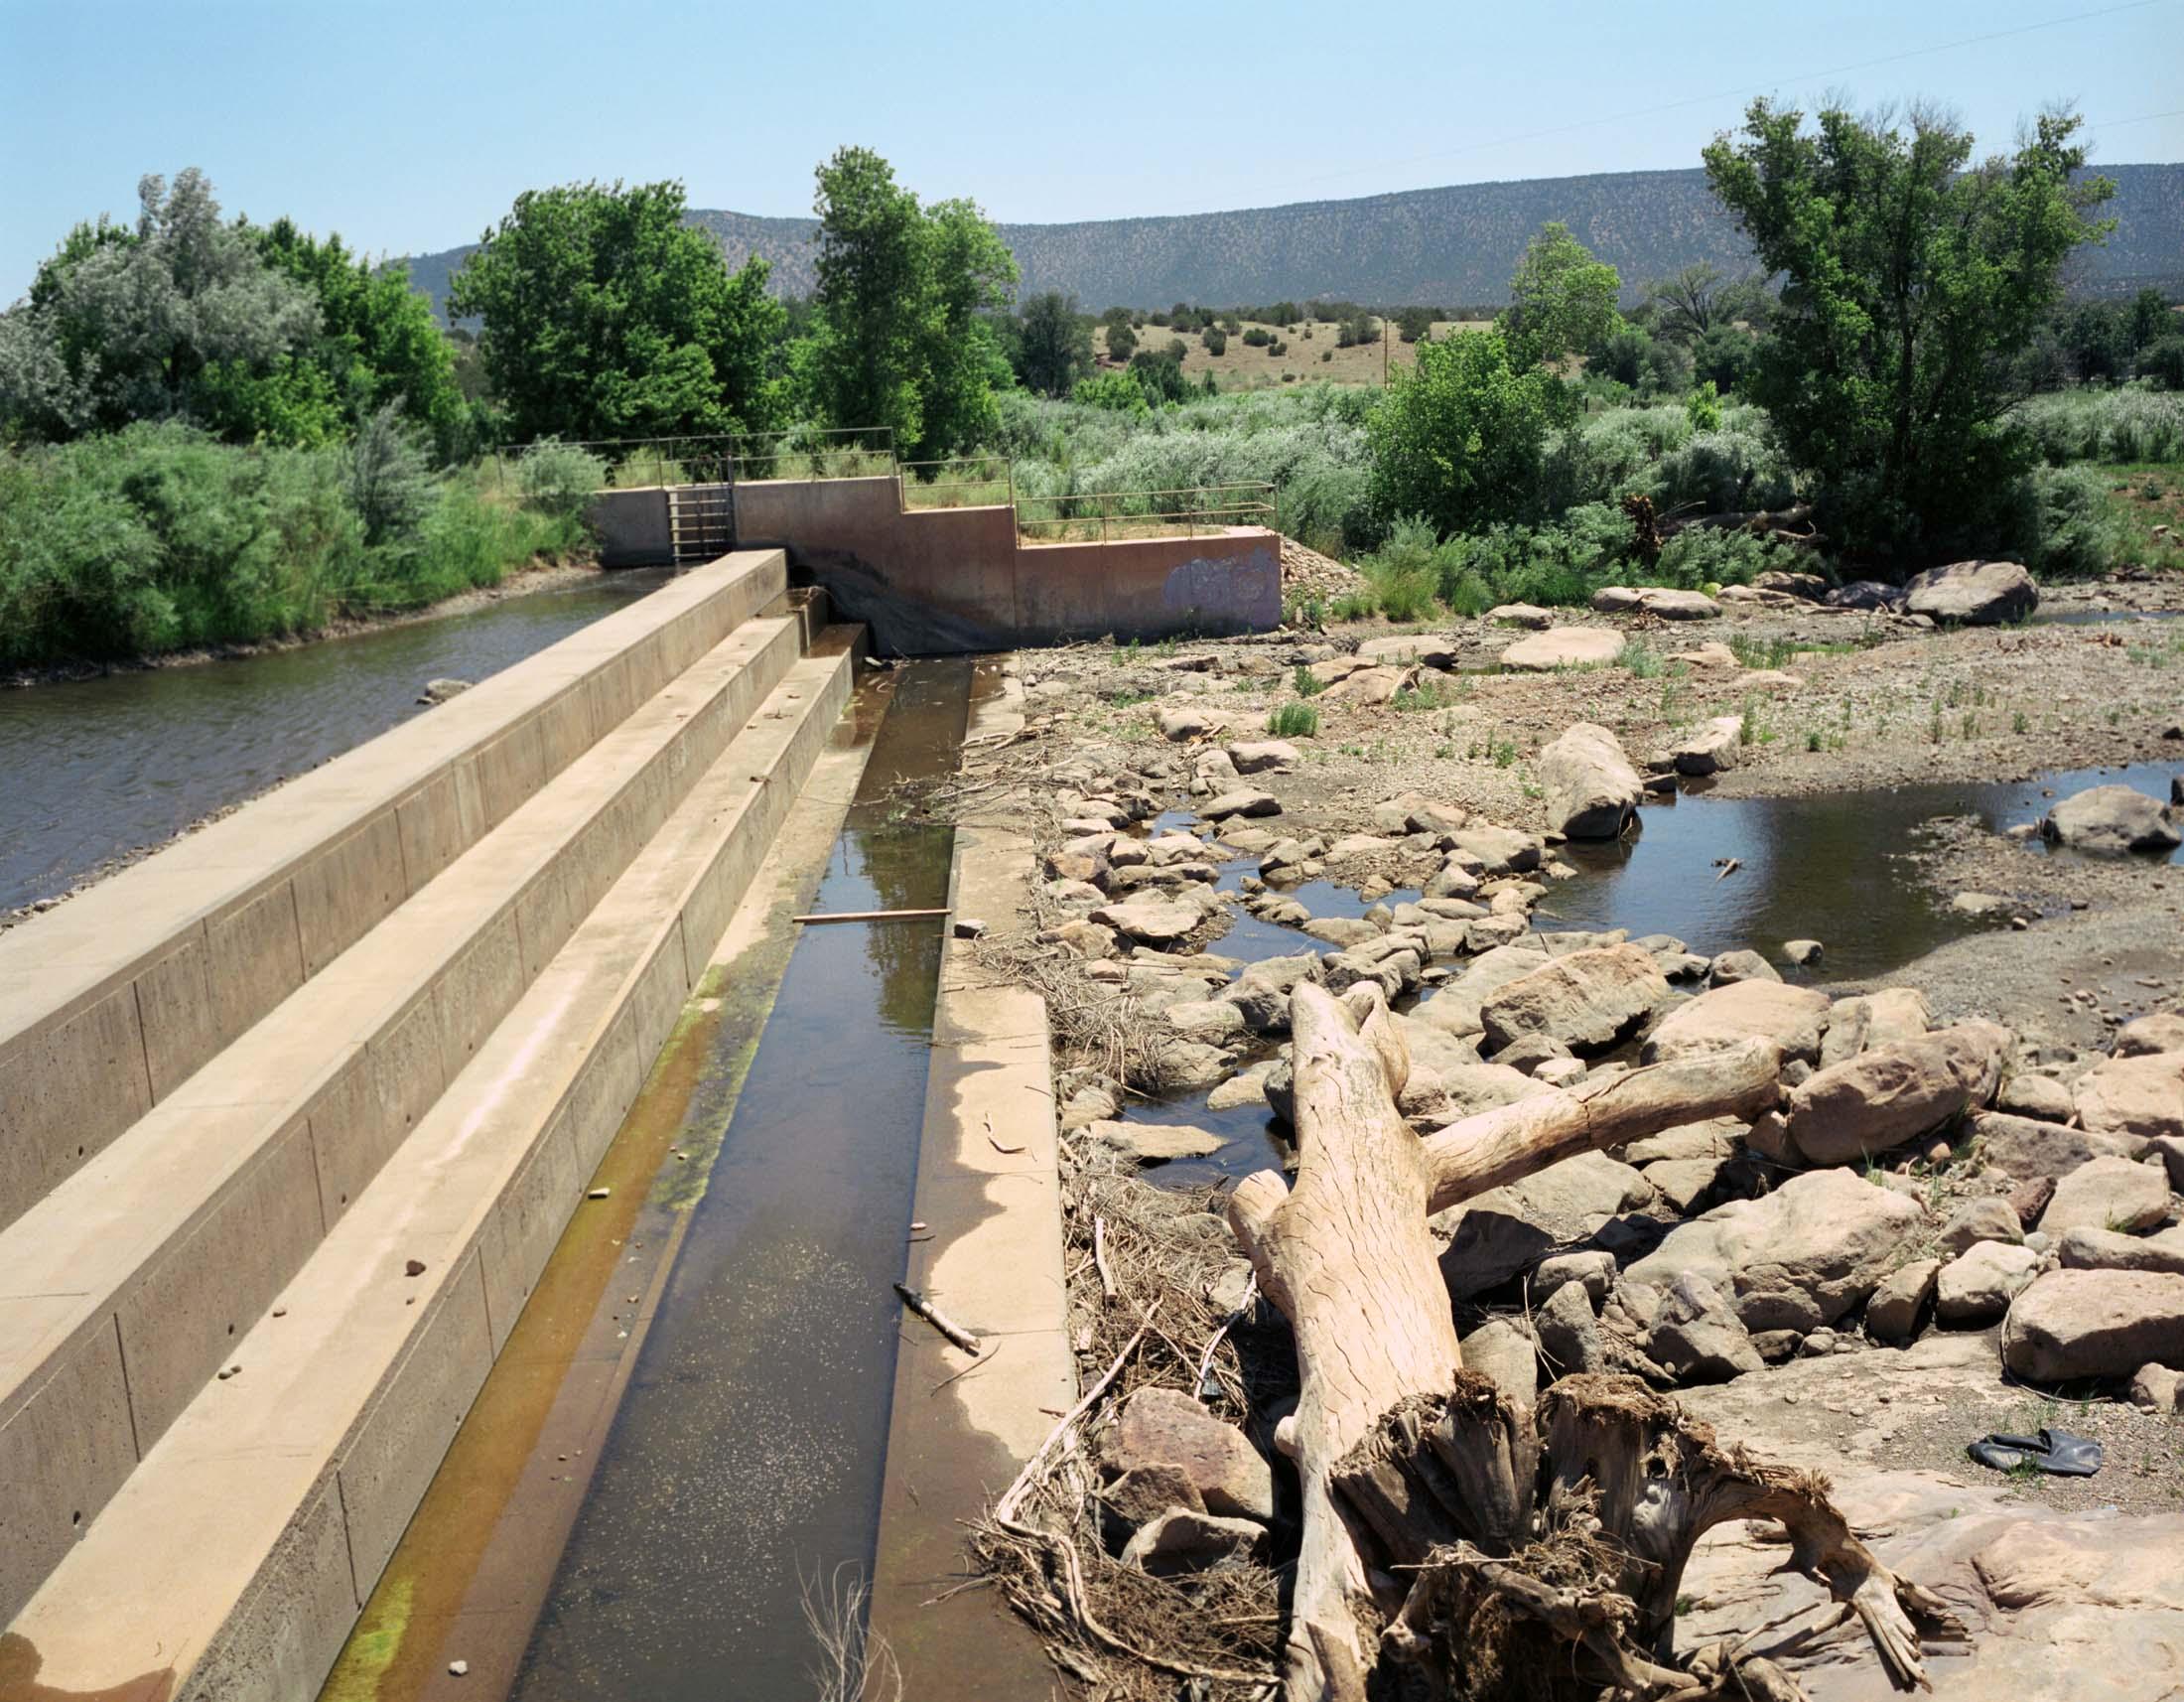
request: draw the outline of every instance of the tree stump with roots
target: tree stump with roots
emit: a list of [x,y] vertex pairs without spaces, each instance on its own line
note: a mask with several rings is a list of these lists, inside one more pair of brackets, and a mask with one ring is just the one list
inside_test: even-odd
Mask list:
[[[1502,1108],[1420,1140],[1395,1110],[1409,1056],[1376,984],[1359,984],[1341,999],[1301,982],[1292,1003],[1298,1166],[1293,1187],[1272,1171],[1249,1178],[1233,1195],[1229,1217],[1266,1293],[1292,1322],[1301,1379],[1297,1411],[1277,1436],[1299,1470],[1304,1507],[1286,1659],[1289,1702],[1470,1699],[1791,1702],[1804,1693],[1775,1659],[1854,1614],[1899,1690],[1926,1686],[1918,1631],[1956,1639],[1965,1634],[1938,1599],[1883,1566],[1850,1530],[1820,1476],[1760,1463],[1634,1379],[1603,1374],[1565,1377],[1528,1412],[1461,1363],[1448,1296],[1439,1276],[1428,1212],[1580,1152],[1619,1145],[1677,1122],[1755,1112],[1775,1103],[1780,1057],[1764,1041]],[[1675,1603],[1691,1548],[1708,1527],[1738,1518],[1776,1521],[1789,1532],[1789,1566],[1823,1583],[1839,1605],[1832,1618],[1767,1650],[1723,1642],[1681,1654],[1674,1646]]]

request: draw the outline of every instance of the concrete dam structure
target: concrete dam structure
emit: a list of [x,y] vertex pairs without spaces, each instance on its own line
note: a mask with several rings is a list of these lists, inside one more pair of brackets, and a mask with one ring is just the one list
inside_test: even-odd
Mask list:
[[730,553],[0,935],[0,1696],[280,1702],[317,1693],[738,905],[851,697],[862,634],[824,621],[825,598],[790,591],[784,552]]

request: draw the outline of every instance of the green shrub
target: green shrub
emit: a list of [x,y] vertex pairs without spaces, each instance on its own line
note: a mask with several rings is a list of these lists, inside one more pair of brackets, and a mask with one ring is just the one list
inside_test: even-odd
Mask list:
[[2109,476],[2088,465],[2059,468],[2037,467],[2019,481],[2011,494],[2009,529],[2012,552],[2033,572],[2047,579],[2097,575],[2124,562],[2130,550],[2129,532],[2109,496]]
[[526,504],[538,512],[562,518],[582,515],[596,494],[608,486],[607,466],[600,458],[576,446],[548,439],[533,444],[518,464],[518,485]]
[[1273,335],[1263,327],[1253,326],[1244,331],[1241,338],[1247,347],[1266,347],[1273,342]]
[[1269,734],[1281,738],[1314,737],[1319,724],[1319,713],[1315,706],[1301,702],[1290,702],[1278,706],[1268,717],[1266,729]]
[[2163,390],[2173,392],[2184,390],[2184,334],[2171,334],[2151,344],[2139,356],[2137,366],[2139,375],[2150,380]]
[[1695,433],[1709,433],[1718,431],[1722,423],[1722,412],[1716,387],[1710,379],[1697,386],[1687,393],[1684,403],[1686,415]]
[[1072,392],[1072,399],[1080,405],[1127,414],[1144,414],[1150,411],[1146,391],[1136,378],[1126,372],[1108,371],[1077,381]]
[[1227,343],[1227,334],[1217,326],[1208,326],[1201,335],[1201,343],[1208,355],[1217,357],[1224,355]]

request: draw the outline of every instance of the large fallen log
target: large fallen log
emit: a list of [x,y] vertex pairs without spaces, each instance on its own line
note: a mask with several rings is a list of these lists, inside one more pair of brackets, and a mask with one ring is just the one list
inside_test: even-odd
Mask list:
[[1394,1107],[1409,1062],[1376,985],[1354,986],[1341,1002],[1307,981],[1292,997],[1298,1166],[1293,1188],[1269,1171],[1248,1179],[1231,1198],[1230,1220],[1266,1292],[1292,1321],[1301,1378],[1297,1412],[1280,1439],[1300,1473],[1304,1514],[1286,1654],[1288,1702],[1362,1702],[1369,1692],[1446,1697],[1799,1698],[1803,1692],[1766,1651],[1720,1643],[1679,1659],[1672,1643],[1677,1587],[1693,1543],[1709,1526],[1733,1517],[1775,1518],[1791,1533],[1790,1564],[1818,1579],[1863,1624],[1898,1688],[1925,1684],[1914,1621],[1961,1635],[1936,1599],[1893,1574],[1854,1538],[1818,1477],[1762,1465],[1627,1377],[1571,1377],[1553,1386],[1529,1414],[1462,1366],[1427,1213],[1570,1156],[1686,1121],[1771,1105],[1780,1060],[1768,1043],[1636,1072],[1595,1089],[1526,1102],[1420,1142]]
[[1752,1038],[1723,1050],[1639,1067],[1608,1079],[1517,1101],[1458,1120],[1426,1137],[1422,1144],[1429,1177],[1429,1210],[1438,1211],[1577,1154],[1625,1145],[1680,1125],[1728,1115],[1746,1120],[1776,1106],[1782,1056],[1770,1041]]

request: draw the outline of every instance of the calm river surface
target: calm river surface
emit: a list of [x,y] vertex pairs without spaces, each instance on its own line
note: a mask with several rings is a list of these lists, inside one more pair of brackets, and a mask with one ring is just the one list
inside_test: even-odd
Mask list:
[[513,664],[664,583],[664,572],[609,574],[575,587],[512,597],[458,614],[267,654],[0,691],[0,913],[65,891],[109,858],[163,841],[192,823],[361,744],[418,711],[418,691],[435,676],[478,680]]

